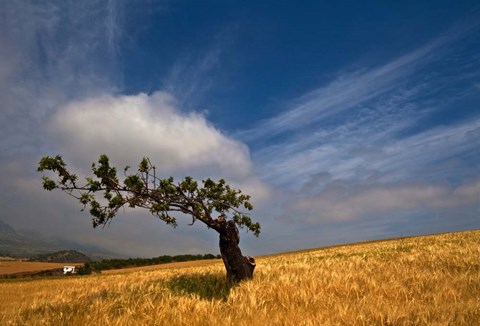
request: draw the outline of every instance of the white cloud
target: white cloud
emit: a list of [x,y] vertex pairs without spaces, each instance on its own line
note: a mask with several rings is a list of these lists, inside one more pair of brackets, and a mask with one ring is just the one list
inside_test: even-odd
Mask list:
[[407,210],[427,209],[432,210],[456,207],[466,207],[480,204],[480,178],[454,188],[446,185],[417,184],[377,185],[373,187],[356,186],[348,183],[331,183],[318,195],[291,201],[287,208],[289,213],[306,222],[314,224],[332,221],[348,221],[366,217],[384,215],[386,219],[392,213]]
[[141,94],[129,96],[117,96],[105,95],[71,103],[60,110],[53,118],[49,127],[52,142],[58,144],[59,150],[67,160],[72,160],[78,165],[88,166],[91,161],[103,153],[109,155],[116,164],[135,165],[145,156],[149,157],[161,172],[172,174],[181,173],[193,173],[212,174],[216,176],[236,179],[248,177],[252,168],[247,146],[226,136],[207,121],[203,115],[193,112],[185,114],[175,108],[173,99],[168,93],[156,92],[151,95]]
[[256,176],[252,175],[253,176],[248,177],[233,184],[233,187],[237,188],[242,190],[242,192],[251,196],[251,202],[254,206],[259,205],[266,203],[272,204],[270,202],[276,194],[277,190],[273,187],[263,182]]

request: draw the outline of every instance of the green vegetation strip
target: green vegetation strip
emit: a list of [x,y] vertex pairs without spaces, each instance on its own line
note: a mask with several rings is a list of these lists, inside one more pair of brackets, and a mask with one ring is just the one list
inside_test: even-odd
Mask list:
[[163,264],[177,262],[193,261],[197,260],[220,259],[221,257],[220,255],[206,254],[202,255],[201,254],[197,255],[183,255],[171,256],[165,255],[153,258],[140,258],[118,259],[109,259],[103,260],[99,262],[89,262],[85,263],[84,267],[80,269],[79,274],[89,274],[92,272],[99,272],[103,270],[108,270],[135,267]]

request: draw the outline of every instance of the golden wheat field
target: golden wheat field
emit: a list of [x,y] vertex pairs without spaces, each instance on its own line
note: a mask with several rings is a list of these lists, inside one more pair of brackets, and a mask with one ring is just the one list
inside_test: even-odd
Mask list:
[[259,258],[254,280],[243,283],[229,290],[225,287],[223,266],[219,262],[203,266],[142,271],[123,273],[34,280],[0,281],[0,325],[7,325],[480,325],[480,231],[465,232],[386,241],[314,250]]
[[[27,261],[3,260],[5,261],[0,261],[0,275],[24,272],[31,272],[47,270],[51,269],[60,268],[68,264],[58,263],[32,262]],[[79,265],[78,263],[74,265]]]

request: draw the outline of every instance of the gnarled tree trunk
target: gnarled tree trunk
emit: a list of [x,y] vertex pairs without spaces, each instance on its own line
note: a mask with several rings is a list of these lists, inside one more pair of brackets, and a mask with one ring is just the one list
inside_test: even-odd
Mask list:
[[218,231],[220,235],[220,251],[227,273],[227,284],[232,285],[246,279],[250,279],[253,278],[253,272],[256,265],[254,257],[247,256],[243,256],[241,251],[238,245],[240,240],[237,227],[233,221],[223,222],[221,227]]

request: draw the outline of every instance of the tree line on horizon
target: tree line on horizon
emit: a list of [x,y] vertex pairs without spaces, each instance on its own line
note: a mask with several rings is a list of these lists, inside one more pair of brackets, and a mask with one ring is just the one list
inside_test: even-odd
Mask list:
[[200,260],[215,259],[221,259],[221,255],[205,254],[198,254],[196,255],[188,254],[174,256],[164,255],[158,257],[150,258],[139,258],[117,259],[104,259],[101,261],[96,261],[86,262],[81,270],[81,273],[89,274],[92,272],[99,272],[103,270],[119,269],[123,268],[134,267],[139,267],[143,266],[163,264],[175,262],[180,262]]

